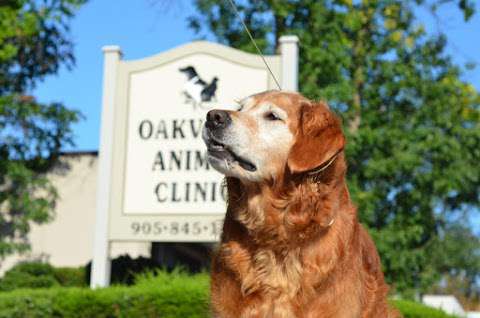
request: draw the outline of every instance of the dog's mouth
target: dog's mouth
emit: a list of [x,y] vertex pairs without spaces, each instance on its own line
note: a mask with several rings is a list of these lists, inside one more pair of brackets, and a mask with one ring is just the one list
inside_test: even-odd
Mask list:
[[219,160],[223,161],[232,162],[236,162],[244,169],[250,172],[253,172],[257,170],[256,166],[252,163],[244,158],[234,153],[229,147],[222,143],[210,137],[207,143],[207,150],[209,155]]

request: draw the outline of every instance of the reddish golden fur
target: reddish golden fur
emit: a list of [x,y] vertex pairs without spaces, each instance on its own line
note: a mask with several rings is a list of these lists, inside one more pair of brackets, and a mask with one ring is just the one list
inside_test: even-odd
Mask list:
[[[214,317],[326,317],[361,317],[365,318],[388,317],[397,317],[397,313],[388,308],[386,297],[388,288],[384,281],[379,258],[374,243],[358,221],[356,210],[351,201],[345,181],[346,166],[343,149],[345,143],[339,121],[324,103],[315,104],[296,94],[274,93],[270,92],[255,96],[255,102],[268,100],[288,112],[290,129],[295,138],[288,160],[284,163],[275,179],[256,183],[241,181],[237,178],[227,177],[229,200],[220,246],[213,259],[211,292]],[[327,168],[314,176],[307,172],[322,165]]]

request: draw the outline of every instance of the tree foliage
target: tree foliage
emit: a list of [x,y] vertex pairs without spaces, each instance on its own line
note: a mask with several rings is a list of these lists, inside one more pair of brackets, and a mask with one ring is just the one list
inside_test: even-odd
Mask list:
[[25,251],[29,246],[27,236],[31,222],[42,223],[52,219],[56,195],[55,190],[44,175],[55,164],[62,147],[73,144],[71,125],[79,119],[79,113],[68,109],[60,103],[43,104],[38,102],[28,93],[47,75],[55,74],[62,65],[70,67],[74,64],[68,24],[76,9],[85,0],[2,0],[0,4],[0,257],[19,251]]
[[[361,221],[368,227],[381,255],[387,279],[399,292],[407,293],[425,289],[456,265],[450,262],[449,257],[457,257],[452,250],[444,257],[440,257],[450,243],[449,236],[440,236],[452,229],[448,226],[466,214],[478,211],[480,179],[480,96],[472,85],[461,80],[462,71],[445,52],[446,40],[445,36],[429,36],[414,14],[417,7],[425,1],[379,0],[275,0],[257,1],[237,1],[238,8],[259,45],[268,54],[276,51],[278,37],[287,34],[296,34],[300,39],[300,91],[308,97],[325,99],[343,118],[348,141],[349,185],[352,196],[357,205]],[[199,33],[210,32],[221,42],[250,52],[256,52],[227,1],[195,0],[197,14],[189,18],[189,25]],[[473,12],[473,1],[458,1],[467,20]]]

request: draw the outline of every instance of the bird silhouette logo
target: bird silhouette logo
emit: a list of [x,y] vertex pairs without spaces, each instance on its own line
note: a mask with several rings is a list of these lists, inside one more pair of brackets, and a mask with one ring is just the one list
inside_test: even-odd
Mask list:
[[186,74],[187,80],[184,85],[182,93],[186,98],[186,102],[192,104],[194,108],[198,107],[202,107],[202,103],[216,101],[216,94],[218,78],[214,77],[210,83],[205,82],[199,75],[193,66],[188,66],[179,69],[180,72]]

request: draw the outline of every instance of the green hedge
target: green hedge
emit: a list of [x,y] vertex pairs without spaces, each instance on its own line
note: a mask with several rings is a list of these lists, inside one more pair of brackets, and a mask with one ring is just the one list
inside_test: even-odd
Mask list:
[[[100,318],[123,317],[169,317],[173,318],[184,317],[200,318],[209,317],[208,274],[199,274],[191,276],[177,271],[171,274],[163,272],[157,273],[155,277],[151,274],[140,277],[134,286],[114,286],[109,288],[92,291],[87,288],[74,288],[56,287],[47,289],[27,290],[18,290],[0,293],[0,318],[40,318],[56,317],[85,318],[96,317]],[[394,305],[403,313],[405,318],[453,318],[441,312],[409,301],[393,301]]]
[[79,287],[86,286],[85,270],[83,267],[75,268],[66,268],[68,267],[55,268],[49,264],[40,262],[23,262],[16,265],[6,272],[0,280],[0,291],[9,291],[21,288],[44,288],[60,286],[71,287]]
[[63,288],[59,287],[39,290],[16,290],[0,294],[0,318],[40,318],[56,317],[89,318],[94,317],[98,318],[123,317],[190,317],[194,318],[208,317],[208,275],[202,274],[191,276],[177,272],[170,274],[159,272],[156,277],[147,275],[139,279],[136,285],[130,287],[124,286],[117,286],[93,291],[86,288]]
[[32,263],[19,263],[6,272],[2,279],[0,279],[0,291],[10,291],[19,288],[43,288],[57,286],[59,285],[54,276],[54,270],[51,265],[43,263],[34,262]]
[[85,267],[59,267],[54,269],[54,276],[56,280],[61,286],[68,287],[78,287],[87,286],[86,272]]
[[405,318],[456,318],[453,316],[449,315],[442,311],[425,306],[421,304],[410,301],[400,300],[396,300],[391,303],[401,311]]

